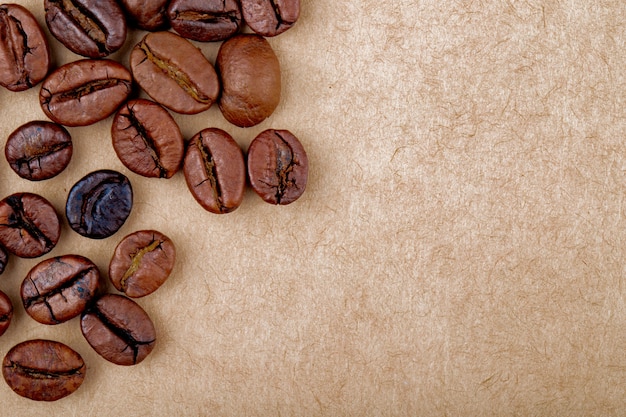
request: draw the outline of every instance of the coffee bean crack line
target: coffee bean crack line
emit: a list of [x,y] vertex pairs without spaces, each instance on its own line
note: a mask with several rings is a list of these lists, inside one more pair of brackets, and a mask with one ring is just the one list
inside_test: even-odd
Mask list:
[[190,21],[194,21],[211,24],[211,23],[228,22],[232,23],[236,25],[238,20],[235,11],[230,11],[210,13],[205,13],[189,10],[185,11],[176,12],[175,20]]
[[76,88],[55,93],[50,92],[47,88],[41,88],[49,94],[44,101],[50,111],[49,104],[55,97],[58,102],[69,101],[77,99],[79,102],[81,98],[90,94],[94,93],[121,85],[125,86],[130,91],[130,82],[124,80],[112,78],[108,78],[106,79],[98,80],[86,83]]
[[[129,278],[138,270],[144,256],[145,255],[158,249],[163,250],[162,245],[164,241],[156,239],[153,236],[152,240],[147,246],[137,249],[137,251],[129,255],[131,259],[131,265],[124,274],[120,281],[120,286],[123,292],[126,292],[126,283]],[[166,254],[165,252],[162,253]]]
[[[83,196],[81,208],[81,216],[79,225],[83,228],[87,228],[89,224],[85,219],[88,213],[93,218],[95,218],[95,212],[102,197],[100,195],[105,191],[109,185],[118,184],[122,184],[124,181],[114,177],[105,179],[95,186],[93,187]],[[91,229],[87,231],[91,234]],[[96,196],[99,198],[92,198]]]
[[42,370],[34,368],[27,367],[13,361],[12,361],[4,368],[10,368],[16,371],[17,374],[21,374],[35,379],[55,379],[68,377],[76,375],[82,375],[81,368],[82,370],[83,366],[77,368],[69,369],[66,371],[56,371]]
[[1,224],[3,226],[15,229],[24,230],[33,238],[43,244],[44,248],[48,249],[53,247],[54,243],[33,224],[32,220],[27,217],[20,197],[18,196],[11,196],[5,200],[13,211],[13,216],[9,216],[9,224]]
[[270,4],[271,4],[274,11],[275,17],[276,15],[277,23],[275,29],[275,31],[279,29],[281,25],[292,25],[295,23],[283,19],[279,6],[276,4],[275,0],[269,0]]
[[[275,174],[278,180],[278,184],[271,184],[261,180],[264,184],[271,188],[276,188],[276,192],[275,196],[277,205],[280,204],[288,188],[292,186],[298,188],[298,186],[295,179],[290,179],[289,175],[293,172],[294,166],[298,165],[298,161],[294,157],[294,151],[288,142],[277,132],[274,134],[279,138],[280,142],[276,141],[273,141],[277,156],[276,160],[277,166],[275,172]],[[283,165],[283,159],[280,155],[284,152],[288,154],[287,158],[288,162],[286,166]]]
[[218,206],[219,212],[225,212],[230,209],[224,205],[221,185],[218,176],[217,168],[210,149],[204,145],[202,135],[200,135],[196,142],[196,145],[200,152],[202,160],[204,164],[205,171],[207,178],[195,186],[198,187],[207,182],[209,182],[215,200]]
[[31,277],[30,280],[38,295],[34,297],[30,297],[25,299],[23,304],[26,310],[33,305],[41,303],[47,303],[48,299],[58,294],[66,301],[67,300],[63,293],[64,290],[73,288],[74,284],[81,281],[89,274],[94,271],[94,267],[88,267],[88,268],[80,271],[69,279],[62,283],[61,285],[46,293],[42,294],[34,281]]
[[107,54],[110,52],[107,47],[106,42],[107,31],[105,27],[88,9],[77,2],[72,0],[61,0],[57,2],[62,11],[84,31],[90,39],[92,39],[97,46],[100,53]]
[[182,90],[192,97],[196,101],[205,104],[212,103],[212,99],[209,97],[201,93],[197,85],[179,68],[167,60],[162,58],[153,52],[144,40],[140,43],[139,47],[144,53],[146,57],[140,63],[146,62],[146,60],[150,62],[158,68],[166,72],[168,77],[176,82]]
[[2,323],[8,321],[10,317],[10,313],[4,315],[0,315],[0,323]]
[[168,173],[166,169],[161,165],[159,152],[154,140],[145,127],[140,122],[136,116],[131,106],[127,106],[129,114],[122,114],[123,117],[127,118],[130,124],[129,128],[134,127],[146,146],[153,161],[156,169],[158,169],[160,178],[166,178]]
[[69,142],[64,142],[62,143],[53,145],[53,146],[43,148],[40,152],[36,152],[34,155],[26,157],[18,158],[14,163],[18,168],[19,171],[21,171],[23,166],[27,167],[29,173],[32,174],[33,170],[31,167],[31,162],[36,160],[39,164],[39,168],[41,169],[41,159],[47,156],[52,155],[65,149],[72,144]]
[[[7,39],[13,55],[13,62],[17,68],[15,68],[17,72],[21,74],[19,80],[13,85],[18,85],[25,83],[28,87],[32,87],[32,83],[26,70],[24,62],[27,54],[31,53],[31,48],[27,45],[28,37],[24,30],[20,21],[14,17],[9,15],[4,8],[0,8],[0,25],[3,29],[6,28],[8,33],[4,33],[0,34],[3,39]],[[14,28],[18,33],[22,40],[22,55],[20,58],[17,53],[18,49],[14,47],[15,38],[19,36],[12,30]]]

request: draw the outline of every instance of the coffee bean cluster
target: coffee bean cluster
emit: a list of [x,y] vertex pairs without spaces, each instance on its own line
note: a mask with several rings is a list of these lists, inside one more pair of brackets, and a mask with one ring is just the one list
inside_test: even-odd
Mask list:
[[[246,156],[232,136],[218,128],[205,128],[186,142],[169,111],[196,115],[217,103],[226,120],[238,127],[253,127],[268,118],[280,103],[281,79],[280,63],[266,37],[277,36],[296,24],[300,13],[300,0],[44,0],[46,23],[51,34],[70,50],[86,58],[52,69],[48,39],[30,11],[17,4],[0,4],[0,85],[12,91],[23,91],[41,83],[39,99],[42,110],[51,121],[32,121],[17,128],[6,140],[5,157],[18,176],[33,181],[49,180],[65,170],[72,156],[72,139],[65,126],[88,126],[114,115],[111,130],[112,144],[119,159],[132,172],[146,177],[170,178],[181,169],[191,194],[203,208],[212,213],[229,213],[240,206],[247,183],[268,204],[290,204],[304,193],[308,175],[308,158],[300,141],[288,130],[266,129],[252,141]],[[26,314],[42,324],[55,325],[80,316],[81,333],[99,355],[118,365],[137,365],[151,352],[157,339],[153,323],[141,306],[131,299],[151,295],[168,279],[177,258],[173,241],[156,230],[140,230],[121,239],[109,263],[108,279],[121,294],[108,293],[106,280],[92,261],[75,253],[42,260],[28,272],[19,291]],[[4,357],[2,372],[7,384],[19,395],[38,401],[55,401],[79,389],[87,368],[79,353],[56,341],[36,339],[16,344]],[[75,232],[92,239],[104,239],[116,234],[131,213],[134,195],[129,179],[119,172],[104,169],[88,173],[69,190],[64,217]],[[4,270],[10,254],[25,258],[41,257],[53,249],[59,240],[62,219],[44,197],[30,193],[15,193],[0,201],[0,274]],[[106,57],[124,46],[129,26],[149,31],[130,53],[130,69]],[[11,300],[0,290],[0,336],[9,328],[13,312]],[[215,66],[190,41],[221,42]],[[153,100],[131,97],[135,83]],[[245,23],[254,33],[241,33]]]

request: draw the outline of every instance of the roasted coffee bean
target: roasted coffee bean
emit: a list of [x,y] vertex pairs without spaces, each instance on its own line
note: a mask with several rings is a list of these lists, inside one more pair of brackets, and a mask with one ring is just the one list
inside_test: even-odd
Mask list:
[[4,247],[5,246],[0,245],[0,273],[1,275],[4,271],[8,263],[9,255],[7,251]]
[[118,172],[110,170],[99,170],[86,175],[73,186],[69,193],[66,205],[66,216],[72,229],[83,236],[95,239],[101,239],[111,236],[121,228],[131,212],[133,199],[132,187],[127,177]]
[[71,137],[68,131],[62,125],[44,121],[32,121],[19,127],[8,137],[5,147],[5,156],[12,169],[21,177],[33,181],[45,180],[56,176],[66,168],[70,161],[73,149]]
[[132,300],[124,296],[113,294],[106,294],[97,300],[95,304],[82,315],[81,322],[81,330],[86,340],[94,349],[99,354],[105,359],[113,363],[126,366],[140,363],[154,348],[156,341],[156,331],[150,318],[140,306]]
[[7,197],[0,202],[0,243],[5,246],[8,251],[20,257],[27,258],[32,258],[40,256],[52,250],[57,243],[61,232],[59,218],[53,206],[44,198],[38,195],[30,193],[17,193]]
[[87,59],[72,62],[62,66],[56,70],[43,82],[39,97],[41,106],[45,114],[55,122],[68,126],[84,126],[92,124],[109,116],[126,100],[131,91],[132,79],[130,72],[119,63],[109,60],[91,60]]
[[129,17],[129,23],[141,29],[152,31],[166,28],[168,22],[167,17],[167,5],[169,0],[121,0],[121,4],[125,9]]
[[133,172],[146,177],[152,177],[169,178],[179,170],[184,154],[184,139],[177,124],[168,111],[155,102],[143,99],[130,100],[122,106],[115,116],[112,125],[111,133],[114,150],[124,165]]
[[145,296],[153,292],[161,286],[169,276],[174,266],[176,257],[175,247],[171,239],[158,231],[150,230],[141,230],[126,236],[117,246],[109,266],[109,277],[115,288],[130,297],[136,298]]
[[6,355],[3,362],[3,376],[10,388],[19,395],[37,401],[54,401],[70,395],[78,389],[84,380],[86,372],[86,366],[81,356],[68,346],[59,342],[48,340],[37,339],[23,342],[13,347]]
[[27,9],[16,4],[1,4],[0,9],[0,84],[12,91],[22,91],[32,87],[44,79],[50,68],[50,56],[48,43],[44,33],[34,17]]
[[208,211],[218,214],[230,212],[238,208],[242,201],[245,187],[245,164],[241,148],[228,133],[216,128],[204,129],[194,136],[189,143],[185,157],[183,170],[188,188],[198,203]]
[[186,38],[204,42],[211,41],[220,41],[229,38],[239,31],[242,21],[242,17],[240,7],[238,1],[234,0],[173,0],[168,7],[168,15],[172,28],[182,36]]
[[300,0],[241,0],[242,11],[244,20],[251,29],[256,33],[263,36],[270,37],[275,36],[284,32],[295,24],[299,17],[300,13]]
[[46,13],[45,17],[47,25],[52,35],[73,52],[86,57],[95,58],[104,57],[118,50],[125,42],[127,31],[125,17],[121,8],[115,0],[43,0]]
[[279,61],[267,40],[258,35],[242,34],[225,41],[220,48],[217,59],[217,69],[221,77],[222,91],[219,106],[225,118],[230,122],[239,127],[248,127],[256,125],[270,116],[279,104],[281,91],[281,77]]
[[290,132],[286,130],[276,130],[270,129],[259,134],[250,145],[247,157],[247,169],[250,183],[255,192],[265,201],[272,204],[279,204],[283,205],[290,204],[301,196],[305,190],[308,177],[308,158],[300,141]]
[[43,324],[52,325],[62,323],[81,314],[89,303],[94,299],[101,287],[100,274],[95,264],[88,259],[78,255],[65,255],[44,260],[31,269],[21,285],[21,298],[26,312],[35,320]]
[[12,303],[10,299],[4,292],[0,291],[0,337],[4,334],[10,325],[13,314],[13,308]]
[[130,64],[134,79],[154,100],[176,112],[187,114],[195,114],[208,109],[215,101],[219,93],[219,82],[214,68],[211,64],[197,48],[187,40],[171,32],[157,32],[146,35],[131,51]]

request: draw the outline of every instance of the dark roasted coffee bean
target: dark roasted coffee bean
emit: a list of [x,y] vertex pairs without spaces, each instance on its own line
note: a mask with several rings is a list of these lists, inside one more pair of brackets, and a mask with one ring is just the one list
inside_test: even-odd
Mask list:
[[78,389],[84,380],[86,372],[86,366],[81,356],[71,348],[59,342],[37,339],[23,342],[15,346],[8,352],[3,361],[3,376],[10,388],[19,395],[37,401],[54,401],[70,395]]
[[248,127],[253,126],[261,122],[271,115],[279,103],[281,91],[281,75],[279,61],[267,40],[257,35],[244,34],[236,36],[226,41],[221,45],[217,59],[217,69],[221,77],[222,91],[219,106],[225,118],[230,122],[239,127]]
[[300,0],[241,0],[242,11],[244,20],[251,29],[256,33],[263,36],[270,37],[275,36],[284,32],[295,24],[299,17],[300,13]]
[[136,45],[131,53],[130,64],[134,79],[154,100],[176,112],[187,114],[195,114],[208,109],[215,101],[219,93],[219,82],[214,68],[211,64],[197,48],[187,40],[171,32],[155,32],[147,35]]
[[98,354],[110,362],[121,365],[134,365],[140,363],[153,349],[156,342],[156,333],[153,323],[145,311],[134,301],[124,296],[112,294],[106,294],[97,300],[95,304],[82,315],[81,322],[81,329],[85,338]]
[[245,185],[245,165],[242,150],[229,134],[219,129],[211,128],[202,131],[195,135],[189,143],[185,157],[183,170],[188,187],[196,200],[208,211],[219,214],[233,211],[242,203]]
[[132,79],[130,72],[119,63],[109,60],[79,60],[67,64],[54,71],[42,84],[39,98],[44,113],[55,122],[68,126],[83,126],[92,124],[109,116],[126,100],[131,91]]
[[169,276],[175,264],[176,254],[174,243],[168,237],[157,231],[151,230],[144,230],[127,235],[117,246],[109,266],[109,277],[116,289],[133,298],[142,297],[153,292],[161,286]]
[[128,169],[142,176],[151,177],[169,178],[179,170],[184,154],[184,139],[177,124],[168,111],[155,102],[143,99],[137,99],[125,103],[116,114],[112,124],[111,132],[113,146],[115,151],[122,162]]
[[45,78],[50,68],[50,57],[48,43],[45,35],[32,14],[25,8],[16,4],[1,4],[0,9],[0,84],[12,91],[23,91],[35,85]]
[[62,323],[81,314],[86,307],[97,294],[101,287],[100,274],[95,264],[88,259],[78,255],[65,255],[44,260],[31,269],[21,285],[21,297],[26,312],[35,320],[41,323],[51,325]]
[[118,50],[125,42],[127,31],[125,17],[121,8],[114,0],[44,0],[46,23],[51,33],[62,43],[74,53],[91,58],[99,58],[104,57]]
[[4,334],[10,325],[13,314],[13,308],[12,303],[10,299],[4,292],[0,291],[0,337]]
[[99,170],[86,175],[73,186],[69,193],[66,205],[66,216],[72,229],[83,236],[95,239],[101,239],[111,236],[121,228],[131,212],[133,199],[132,187],[127,177],[118,172],[109,170]]
[[5,147],[5,156],[12,169],[21,177],[33,181],[45,180],[54,177],[64,170],[70,162],[73,148],[70,133],[62,126],[54,123],[43,121],[33,121],[19,127],[8,137]]
[[151,31],[163,29],[167,26],[167,5],[169,0],[121,0],[121,3],[125,9],[129,17],[129,23],[141,29]]
[[265,201],[272,204],[279,204],[283,205],[290,204],[301,196],[305,190],[308,177],[308,159],[304,149],[299,140],[290,132],[286,130],[266,130],[257,136],[252,142],[249,148],[247,158],[247,169],[250,183],[255,192]]
[[189,39],[206,42],[209,41],[220,41],[229,38],[239,31],[242,21],[242,17],[238,1],[234,0],[173,0],[168,7],[168,15],[172,28],[182,36]]
[[7,197],[0,202],[0,243],[5,246],[8,251],[20,257],[27,258],[32,258],[40,256],[52,250],[57,243],[60,236],[60,224],[58,216],[53,206],[44,198],[38,195],[29,193],[17,193]]
[[1,275],[4,271],[8,263],[9,257],[9,255],[6,249],[0,243],[0,273]]

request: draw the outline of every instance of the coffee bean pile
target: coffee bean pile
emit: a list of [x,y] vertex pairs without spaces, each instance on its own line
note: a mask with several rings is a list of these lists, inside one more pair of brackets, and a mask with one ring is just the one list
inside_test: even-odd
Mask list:
[[[5,156],[14,173],[31,181],[51,180],[68,166],[72,155],[72,139],[65,126],[88,126],[112,116],[111,139],[118,158],[130,171],[145,177],[170,178],[181,169],[191,194],[206,211],[219,214],[231,212],[240,206],[247,182],[265,202],[282,205],[293,203],[305,190],[308,174],[308,158],[300,141],[288,130],[266,129],[252,141],[246,155],[229,133],[217,128],[205,128],[186,142],[169,111],[196,115],[217,103],[225,119],[237,127],[253,127],[268,118],[280,103],[281,74],[279,61],[266,37],[278,36],[296,23],[300,13],[300,0],[43,0],[48,31],[69,50],[86,58],[52,68],[48,39],[29,10],[17,4],[0,4],[0,85],[18,93],[40,84],[39,102],[49,121],[32,121],[17,128],[6,140]],[[108,293],[106,280],[91,260],[73,253],[46,259],[34,266],[23,280],[19,293],[26,313],[40,324],[55,325],[80,316],[80,330],[87,341],[102,358],[119,365],[138,365],[152,350],[157,339],[153,322],[139,304],[131,299],[147,296],[157,290],[168,278],[177,259],[173,241],[156,230],[139,230],[121,239],[109,263],[108,280],[123,295]],[[2,372],[9,387],[21,396],[40,401],[55,401],[76,391],[85,379],[86,366],[79,353],[57,341],[34,339],[16,345],[4,356]],[[73,231],[92,239],[105,239],[115,234],[129,217],[133,203],[133,189],[126,175],[104,168],[85,175],[69,190],[64,217]],[[59,241],[62,219],[45,197],[23,192],[10,195],[0,201],[0,274],[4,271],[10,254],[24,258],[37,258],[51,251]],[[106,57],[124,45],[129,27],[149,31],[130,53],[130,69]],[[0,290],[0,336],[8,329],[13,313],[12,301]],[[222,43],[214,66],[191,41]],[[133,97],[135,83],[153,100]],[[242,33],[245,24],[255,33]]]

